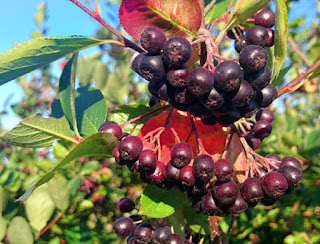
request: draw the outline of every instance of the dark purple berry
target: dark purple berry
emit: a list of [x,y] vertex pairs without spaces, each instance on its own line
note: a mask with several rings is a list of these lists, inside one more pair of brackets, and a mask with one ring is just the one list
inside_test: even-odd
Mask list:
[[242,117],[249,118],[253,116],[259,108],[259,106],[257,102],[253,100],[251,100],[249,104],[242,107],[240,107],[238,108],[240,112]]
[[191,93],[192,93],[197,96],[201,96],[206,94],[207,93],[212,89],[214,82],[213,74],[207,69],[206,68],[198,67],[191,71],[187,80],[187,87]]
[[184,104],[177,102],[174,98],[170,98],[169,100],[169,104],[171,105],[178,110],[185,111],[187,111],[189,107],[189,105],[188,104]]
[[172,232],[169,226],[159,226],[154,232],[154,240],[155,244],[166,244],[170,243],[172,236]]
[[239,215],[243,212],[248,208],[248,204],[247,203],[244,199],[240,193],[239,193],[237,198],[235,202],[230,206],[229,211],[232,215],[238,216]]
[[187,143],[185,142],[181,142],[174,145],[171,150],[171,159],[172,165],[176,167],[181,169],[182,168],[188,164],[189,164],[191,160],[193,157],[193,152],[191,146]]
[[156,168],[154,172],[152,173],[147,174],[147,178],[153,182],[157,183],[161,183],[164,179],[164,175],[165,165],[163,162],[159,161],[158,161],[156,165]]
[[285,178],[288,184],[288,188],[291,189],[299,187],[302,181],[303,177],[301,170],[293,166],[287,165],[282,165],[278,170],[278,172],[282,174]]
[[265,46],[265,44],[267,44],[269,37],[269,36],[268,32],[266,28],[262,26],[255,25],[255,26],[250,27],[247,31],[245,36],[247,44],[250,45],[254,45]]
[[239,107],[244,106],[249,104],[254,93],[252,88],[248,82],[244,80],[241,83],[240,87],[234,96],[231,100],[231,102],[234,106]]
[[256,99],[255,99],[259,105],[259,106],[263,108],[267,107],[276,99],[278,95],[278,91],[277,90],[272,84],[268,84],[267,86],[260,91],[257,92]]
[[285,157],[281,160],[280,158],[281,162],[280,166],[287,165],[289,165],[294,167],[300,170],[301,167],[301,163],[296,158],[287,156]]
[[209,93],[199,97],[199,100],[201,104],[203,104],[204,107],[210,110],[220,108],[225,102],[225,100],[221,94],[213,87],[212,88]]
[[150,149],[146,149],[141,152],[139,156],[139,167],[142,169],[152,173],[153,172],[155,171],[157,162],[158,161],[157,156],[157,155],[154,151]]
[[141,139],[139,137],[133,136],[128,136],[121,141],[118,147],[119,153],[120,153],[120,157],[125,160],[137,160],[143,148],[143,144]]
[[215,162],[214,167],[214,173],[217,178],[217,180],[222,182],[225,181],[229,181],[232,177],[234,173],[234,169],[232,164],[228,161],[224,159],[219,159],[219,160]]
[[245,72],[244,75],[244,79],[248,82],[249,82],[252,87],[256,90],[260,90],[264,88],[270,83],[271,79],[271,71],[269,67],[267,66],[264,67],[264,68],[257,72]]
[[270,135],[272,130],[272,126],[270,122],[264,120],[261,120],[257,121],[252,130],[255,136],[262,140]]
[[264,26],[262,27],[270,28],[274,26],[275,22],[275,16],[273,12],[267,9],[265,9],[255,14],[254,21],[255,25]]
[[263,120],[267,121],[271,123],[274,119],[274,113],[267,109],[262,109],[258,111],[255,117],[256,121]]
[[234,46],[235,50],[239,53],[240,53],[242,49],[246,47],[247,45],[246,41],[243,39],[239,40],[241,41],[237,40],[235,41]]
[[186,88],[180,87],[182,88],[175,88],[174,93],[174,98],[178,103],[183,104],[192,104],[196,102],[197,101],[197,97],[193,94]]
[[150,242],[152,238],[154,232],[152,227],[151,224],[147,223],[141,223],[135,230],[133,235],[136,241],[136,243],[141,244],[146,244]]
[[166,74],[164,66],[161,55],[155,55],[145,54],[140,58],[139,67],[139,75],[143,78],[151,82],[156,82],[160,81],[164,78]]
[[218,123],[223,126],[228,126],[233,123],[237,121],[242,117],[239,111],[240,110],[235,109],[231,114],[225,115],[217,118]]
[[249,72],[256,72],[262,69],[267,65],[268,59],[268,55],[265,49],[260,46],[256,45],[249,45],[241,50],[239,57],[239,62],[242,68]]
[[151,82],[148,85],[148,89],[151,94],[155,97],[161,100],[168,101],[171,96],[173,96],[173,89],[171,85],[164,79],[164,80],[155,83]]
[[134,222],[142,220],[142,216],[138,214],[134,214],[136,215],[131,215],[129,216]]
[[179,175],[181,170],[173,166],[171,162],[170,162],[166,164],[164,172],[165,177],[167,180],[174,181],[174,182],[179,181]]
[[212,114],[218,118],[219,117],[226,116],[232,114],[236,109],[237,108],[230,103],[229,102],[225,102],[222,106],[216,109],[212,110]]
[[205,213],[209,216],[217,215],[218,216],[223,216],[224,214],[224,212],[220,203],[217,202],[213,195],[213,191],[210,189],[202,198],[201,203],[201,207],[204,212]]
[[261,140],[258,138],[254,136],[254,134],[249,132],[244,135],[244,137],[249,146],[254,150],[258,149],[261,143]]
[[113,134],[119,141],[122,137],[122,130],[120,126],[116,123],[112,121],[107,121],[99,127],[98,131],[104,131]]
[[268,47],[272,47],[274,44],[274,34],[275,36],[274,30],[273,30],[269,28],[267,28],[268,36],[267,42],[266,42],[265,46]]
[[141,53],[134,58],[131,64],[131,69],[135,72],[140,75],[139,65],[141,57],[145,55],[147,53],[143,52]]
[[211,115],[211,111],[198,102],[194,102],[196,103],[189,105],[188,110],[188,112],[192,115],[196,117],[203,118],[210,117]]
[[118,209],[122,212],[130,212],[135,208],[135,204],[132,199],[128,198],[121,198],[118,203],[117,206]]
[[167,72],[167,79],[172,86],[176,88],[179,87],[184,87],[186,86],[186,82],[189,74],[189,69],[184,64],[182,67],[178,67],[172,68]]
[[204,155],[199,155],[194,158],[193,166],[193,172],[196,178],[202,179],[206,182],[210,180],[213,176],[214,172],[214,168],[215,164],[211,156],[202,154]]
[[270,206],[274,204],[277,200],[277,198],[271,198],[265,197],[260,201],[261,203],[262,204],[266,206]]
[[123,217],[114,222],[113,229],[119,238],[124,238],[128,236],[133,232],[134,228],[134,224],[131,218],[129,218]]
[[288,184],[285,177],[280,173],[275,171],[272,171],[265,175],[262,179],[262,186],[264,191],[269,197],[274,198],[278,198],[284,195],[288,188]]
[[251,178],[247,178],[243,183],[241,189],[242,195],[246,202],[253,204],[257,203],[264,197],[264,193],[261,185],[261,181],[257,178],[253,177],[254,178],[249,177]]
[[152,95],[150,98],[149,103],[149,107],[153,107],[154,106],[158,103],[160,102],[160,100],[154,96]]
[[179,178],[184,186],[188,186],[189,187],[194,185],[196,180],[193,171],[193,167],[191,166],[186,166],[182,168],[179,174]]
[[240,67],[237,63],[230,61],[226,61],[217,65],[217,66],[214,72],[214,82],[215,86],[223,91],[229,92],[237,90],[240,86],[241,82],[243,78],[243,73]]
[[117,147],[113,150],[112,155],[117,163],[121,164],[119,165],[124,165],[125,163],[121,161],[120,154],[118,148],[119,147]]
[[140,38],[141,46],[146,50],[151,53],[159,53],[162,49],[166,41],[166,37],[165,35],[160,29],[151,27],[146,29],[142,32],[142,33]]
[[241,34],[243,34],[243,30],[239,28],[233,28],[235,29],[231,29],[227,31],[227,36],[231,39],[237,39],[236,35],[234,33],[235,31],[236,33],[239,39],[240,37],[241,39]]
[[183,244],[182,238],[178,235],[176,234],[172,234],[172,237],[169,243],[172,244]]
[[180,66],[184,64],[188,61],[191,56],[192,52],[192,47],[189,41],[183,37],[176,36],[169,39],[165,42],[163,49],[163,53],[162,55],[164,60],[168,65],[175,66]]
[[233,204],[237,198],[239,193],[238,188],[235,182],[231,180],[230,181],[224,182],[217,181],[214,186],[214,194],[216,198],[222,205],[226,205]]

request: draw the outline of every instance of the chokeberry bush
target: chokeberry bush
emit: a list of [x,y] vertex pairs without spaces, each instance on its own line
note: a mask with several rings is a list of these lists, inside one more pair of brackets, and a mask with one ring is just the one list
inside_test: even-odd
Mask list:
[[[92,38],[80,36],[60,37],[47,37],[47,4],[41,4],[35,18],[39,28],[32,33],[33,39],[0,55],[0,85],[15,79],[25,92],[25,98],[11,108],[22,121],[10,131],[1,130],[0,173],[0,243],[156,243],[162,244],[187,243],[320,243],[319,201],[320,145],[319,49],[319,10],[312,23],[305,24],[302,17],[288,21],[288,13],[294,15],[296,1],[271,0],[181,0],[163,1],[135,0],[107,1],[108,16],[98,10],[100,2],[94,1],[93,7],[77,0],[68,0],[103,25]],[[51,69],[55,60],[60,60],[61,75],[56,78]],[[109,25],[108,18],[118,10],[119,27]],[[81,50],[98,45],[99,51],[90,56],[82,55]]]

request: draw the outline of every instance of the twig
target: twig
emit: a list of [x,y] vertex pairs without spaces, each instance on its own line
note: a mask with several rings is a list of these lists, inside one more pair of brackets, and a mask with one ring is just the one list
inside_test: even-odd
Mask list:
[[311,66],[305,71],[298,76],[288,84],[282,88],[278,91],[278,98],[284,94],[288,92],[290,93],[294,91],[300,87],[302,82],[301,81],[307,77],[309,75],[319,66],[320,66],[320,58],[318,61]]
[[235,221],[235,216],[233,215],[231,216],[231,220],[230,222],[228,231],[224,237],[223,236],[222,244],[229,244],[230,242],[231,233],[233,225]]
[[312,65],[309,60],[308,60],[304,54],[300,49],[298,45],[296,44],[292,38],[292,36],[289,36],[288,39],[288,41],[292,47],[292,48],[302,59],[309,67]]
[[35,237],[35,241],[37,241],[46,231],[60,219],[64,214],[64,212],[60,212],[45,228]]

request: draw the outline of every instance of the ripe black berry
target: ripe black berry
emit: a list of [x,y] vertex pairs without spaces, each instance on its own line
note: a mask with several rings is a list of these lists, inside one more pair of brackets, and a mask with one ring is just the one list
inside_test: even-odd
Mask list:
[[241,214],[243,212],[248,208],[248,204],[247,203],[244,199],[242,195],[239,193],[237,198],[235,202],[230,206],[229,211],[232,214],[236,216]]
[[154,172],[150,173],[147,174],[147,178],[153,182],[157,183],[161,183],[164,179],[164,174],[165,164],[163,162],[159,161],[158,161],[156,165],[156,168]]
[[201,96],[206,94],[207,93],[212,89],[214,82],[213,74],[208,70],[204,68],[200,67],[198,67],[191,71],[187,80],[187,86],[190,92],[197,96]]
[[300,170],[301,166],[301,164],[296,158],[287,156],[285,157],[281,160],[280,158],[281,162],[280,166],[287,165],[289,165],[296,168]]
[[205,118],[211,116],[211,114],[210,110],[205,107],[199,102],[195,102],[195,103],[189,105],[188,110],[188,112],[192,115],[196,117]]
[[270,135],[272,130],[272,126],[270,122],[264,120],[260,120],[254,125],[253,130],[253,131],[256,137],[257,137],[261,140],[262,140]]
[[140,38],[141,46],[146,50],[151,53],[159,53],[162,49],[166,41],[166,37],[164,33],[159,29],[150,27],[143,31]]
[[139,156],[139,167],[142,169],[152,173],[153,172],[155,171],[157,162],[157,157],[156,153],[153,150],[147,149],[141,152]]
[[261,143],[261,140],[254,135],[253,133],[249,132],[244,135],[244,137],[249,146],[254,150],[258,149]]
[[140,59],[138,68],[139,70],[139,75],[143,78],[151,82],[157,82],[162,80],[165,76],[166,75],[164,66],[161,55],[153,55],[145,53]]
[[241,41],[237,40],[235,41],[234,46],[235,50],[239,53],[240,53],[242,49],[246,47],[247,45],[246,41],[243,39],[239,40]]
[[191,56],[192,52],[192,47],[188,40],[183,37],[176,36],[169,39],[165,42],[163,49],[163,58],[165,62],[169,65],[174,66],[180,66],[187,62]]
[[239,58],[239,62],[242,68],[248,71],[252,72],[256,72],[260,70],[265,67],[268,61],[268,56],[266,50],[260,46],[256,45],[250,45],[246,47],[240,52]]
[[170,241],[172,237],[172,232],[169,226],[159,226],[154,232],[154,236],[153,240],[155,243],[156,244],[165,244],[170,243]]
[[234,169],[232,164],[228,161],[224,159],[219,159],[219,160],[215,162],[214,167],[214,173],[218,180],[222,182],[225,181],[229,181],[232,177],[234,173]]
[[173,90],[172,86],[168,83],[166,79],[163,80],[155,83],[154,82],[150,82],[148,85],[148,89],[151,94],[155,97],[162,100],[167,101],[173,94]]
[[264,26],[262,27],[270,28],[274,26],[275,22],[275,17],[273,12],[267,9],[264,9],[255,15],[254,19],[254,23],[257,25]]
[[237,108],[241,111],[240,112],[242,117],[249,118],[253,116],[259,108],[259,107],[258,103],[254,100],[251,100],[249,104],[242,107]]
[[255,117],[257,121],[260,120],[264,120],[270,122],[271,124],[274,119],[274,115],[273,112],[269,111],[271,110],[266,109],[262,109],[258,111]]
[[123,217],[114,222],[113,229],[114,230],[118,237],[123,238],[128,236],[133,232],[134,228],[134,224],[131,218],[129,218]]
[[246,41],[248,45],[254,45],[265,46],[265,45],[268,41],[269,37],[267,29],[265,27],[257,25],[256,25],[249,28],[246,33]]
[[189,73],[189,69],[184,65],[180,67],[175,67],[170,69],[167,73],[167,79],[172,86],[176,88],[177,87],[185,87],[186,85],[186,81],[188,77]]
[[128,198],[121,198],[118,203],[117,206],[118,209],[122,212],[130,212],[135,208],[135,204],[132,199]]
[[213,87],[212,88],[209,93],[208,93],[204,95],[199,97],[199,99],[200,103],[204,105],[204,107],[210,110],[213,109],[217,109],[221,107],[224,104],[225,100],[221,94]]
[[153,107],[155,105],[160,102],[160,100],[154,96],[152,95],[150,98],[149,103],[149,107]]
[[230,92],[235,90],[238,89],[243,78],[243,73],[240,67],[237,63],[230,61],[226,61],[221,63],[216,67],[214,74],[214,78],[215,86],[223,91]]
[[303,177],[303,175],[301,171],[295,167],[288,165],[282,165],[278,170],[278,172],[282,174],[285,178],[288,184],[288,188],[292,189],[295,188],[299,187],[302,181]]
[[246,202],[253,204],[257,203],[264,197],[264,193],[261,185],[261,181],[257,178],[253,177],[254,178],[247,178],[243,183],[241,189],[242,195]]
[[270,83],[271,79],[271,71],[269,67],[267,66],[264,67],[264,68],[257,72],[245,72],[244,75],[244,79],[248,82],[249,82],[252,87],[256,90],[260,90],[267,86]]
[[239,110],[237,109],[235,109],[231,114],[225,115],[217,118],[218,123],[223,126],[228,126],[233,123],[237,121],[242,117]]
[[174,145],[171,150],[171,159],[172,165],[176,167],[176,168],[180,168],[180,169],[187,165],[191,160],[193,156],[193,152],[191,147],[188,143],[184,142],[181,142]]
[[196,178],[199,178],[205,180],[203,181],[208,181],[213,177],[214,171],[214,167],[215,165],[213,160],[211,156],[207,155],[200,155],[194,158],[193,166],[193,172]]
[[193,172],[193,167],[191,166],[186,166],[182,168],[179,174],[179,178],[184,186],[186,186],[190,187],[194,185],[196,180]]
[[217,202],[213,195],[213,191],[210,189],[202,198],[201,203],[201,207],[204,212],[205,213],[209,216],[211,216],[215,215],[220,216],[224,215],[224,212],[220,203]]
[[174,182],[179,181],[179,179],[180,169],[177,168],[173,166],[171,162],[170,162],[166,164],[164,172],[165,177],[167,180],[174,181]]
[[272,84],[268,84],[267,86],[260,91],[258,91],[256,95],[256,99],[255,99],[258,104],[263,108],[267,107],[276,99],[278,95],[278,91],[277,90]]
[[251,99],[253,96],[254,92],[252,88],[248,82],[244,80],[241,83],[240,87],[234,96],[231,100],[231,102],[234,106],[239,107],[247,105],[250,103]]
[[236,34],[235,36],[234,31],[236,32],[238,37],[241,38],[241,34],[243,34],[243,30],[238,28],[233,28],[235,29],[231,29],[227,31],[227,36],[231,39],[237,39]]
[[275,36],[274,30],[273,30],[269,28],[267,28],[268,36],[268,37],[267,41],[265,45],[266,47],[270,47],[274,45],[274,34]]
[[135,239],[138,244],[146,244],[150,242],[152,238],[154,232],[152,227],[151,224],[147,223],[141,223],[135,230],[133,235]]
[[230,180],[231,181],[223,182],[217,181],[214,186],[214,194],[216,198],[222,205],[226,205],[233,204],[237,198],[239,192],[236,184],[234,181]]
[[98,131],[104,131],[112,134],[119,140],[121,139],[122,135],[122,130],[120,126],[115,122],[111,121],[108,121],[104,123],[99,127]]
[[172,237],[170,242],[168,243],[173,244],[183,244],[182,238],[178,235],[176,234],[172,234]]
[[262,179],[262,185],[263,189],[268,196],[272,198],[278,198],[284,195],[288,188],[288,184],[285,177],[280,173],[275,171],[272,171],[265,175]]
[[182,88],[176,88],[174,91],[174,98],[178,103],[183,104],[192,104],[196,102],[197,101],[197,97],[193,94],[186,88],[180,87]]
[[139,65],[141,57],[145,55],[146,53],[144,52],[142,53],[141,53],[134,58],[131,64],[131,69],[136,72],[136,73],[140,75]]
[[118,147],[119,153],[120,153],[120,157],[125,160],[137,160],[143,148],[143,144],[141,139],[139,137],[133,136],[128,136],[121,141]]

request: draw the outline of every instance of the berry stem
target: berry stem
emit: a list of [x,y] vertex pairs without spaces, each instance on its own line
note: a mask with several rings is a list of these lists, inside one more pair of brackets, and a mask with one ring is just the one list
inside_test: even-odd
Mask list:
[[235,220],[235,216],[233,215],[231,216],[231,220],[230,222],[228,231],[224,237],[222,241],[222,244],[228,244],[230,243],[230,239],[232,230]]
[[[92,17],[109,30],[120,39],[123,43],[125,47],[127,47],[131,48],[136,51],[140,53],[143,52],[143,49],[125,37],[112,27],[105,21],[101,18],[100,14],[96,9],[93,11],[90,10],[82,4],[77,0],[68,0],[70,1],[76,5]],[[95,9],[96,7],[97,2],[96,0]]]
[[45,228],[35,237],[35,241],[37,241],[46,231],[60,219],[64,214],[64,212],[60,212]]
[[192,126],[193,131],[195,135],[197,144],[197,155],[206,154],[210,154],[208,153],[207,153],[202,142],[201,138],[200,138],[194,121],[194,117],[193,116],[189,114]]
[[168,124],[170,128],[172,133],[173,133],[174,137],[175,137],[176,143],[180,143],[180,141],[181,141],[179,136],[175,129],[174,128],[171,124],[170,122],[169,124]]
[[228,136],[228,141],[225,148],[224,153],[222,157],[222,159],[226,159],[226,157],[230,148],[231,142],[233,138],[234,133],[231,133],[229,137]]
[[170,107],[170,105],[166,105],[151,111],[145,114],[132,119],[120,125],[121,127],[122,128],[123,128],[129,124],[134,122],[139,121],[139,122],[143,119],[155,113],[168,108]]
[[288,84],[280,89],[278,92],[278,98],[284,94],[288,92],[290,93],[293,92],[303,85],[307,80],[303,81],[301,80],[303,80],[309,75],[319,66],[320,66],[320,58],[319,60],[298,76]]

